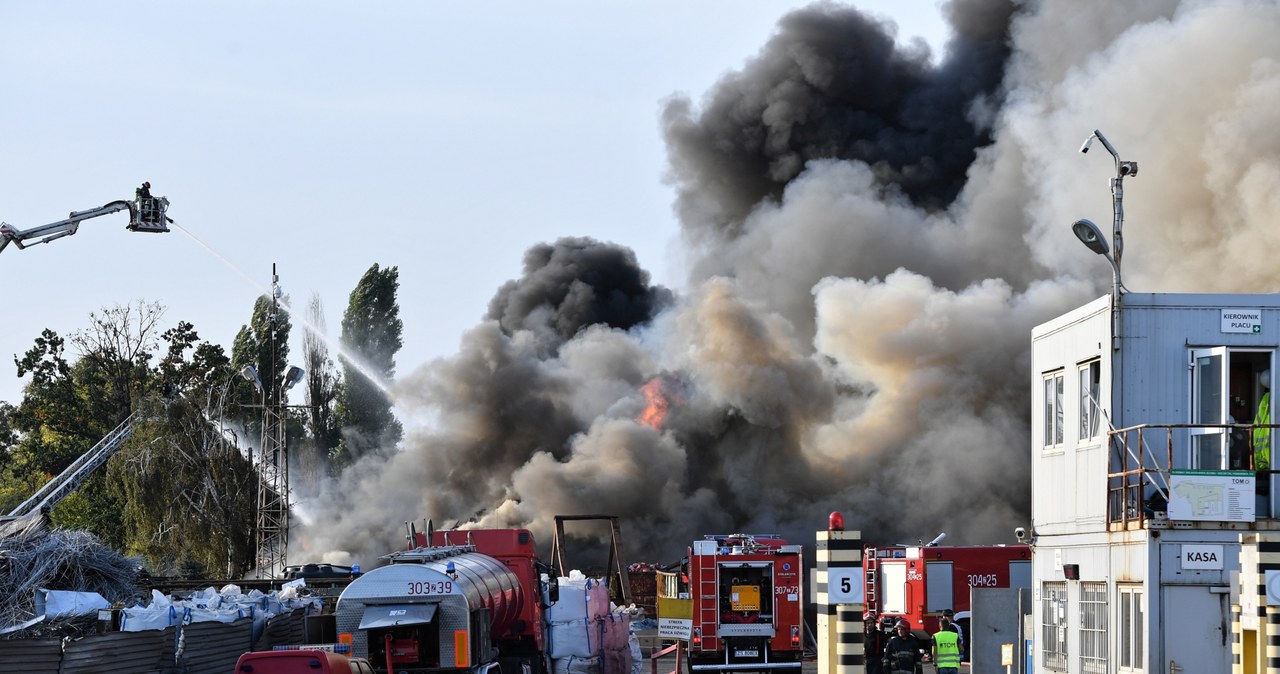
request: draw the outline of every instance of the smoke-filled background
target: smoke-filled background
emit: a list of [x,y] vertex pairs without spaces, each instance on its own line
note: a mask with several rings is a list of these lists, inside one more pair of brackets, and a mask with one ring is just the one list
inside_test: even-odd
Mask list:
[[628,249],[575,236],[533,245],[517,278],[500,288],[456,356],[423,366],[395,383],[400,411],[432,419],[398,448],[363,461],[303,507],[312,525],[296,533],[295,545],[310,554],[366,561],[399,545],[399,522],[431,518],[437,526],[527,526],[546,544],[556,514],[620,515],[629,561],[671,561],[704,533],[777,533],[806,544],[835,509],[871,543],[916,542],[947,531],[949,544],[1010,542],[1012,529],[1030,522],[1030,331],[1033,326],[1108,292],[1111,267],[1073,239],[1070,222],[1089,216],[1110,232],[1112,159],[1098,144],[1088,156],[1076,151],[1096,127],[1142,171],[1126,182],[1124,281],[1131,290],[1269,292],[1276,288],[1280,202],[1280,9],[1275,2],[1139,0],[1124,2],[954,0],[942,6],[954,33],[943,54],[895,46],[895,28],[846,5],[821,3],[785,16],[757,55],[699,99],[672,97],[661,115],[689,279],[682,289],[656,287]]

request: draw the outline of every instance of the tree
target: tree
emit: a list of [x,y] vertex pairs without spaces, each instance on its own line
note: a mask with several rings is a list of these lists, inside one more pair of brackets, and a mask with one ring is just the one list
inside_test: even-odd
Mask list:
[[262,295],[255,302],[250,324],[242,328],[233,347],[232,362],[238,369],[247,364],[254,366],[261,382],[267,390],[267,404],[278,404],[278,387],[271,385],[279,382],[287,365],[289,350],[288,342],[291,329],[291,323],[288,314],[275,305],[268,296]]
[[261,295],[255,302],[250,323],[240,329],[233,343],[231,361],[233,367],[238,373],[246,364],[253,367],[264,390],[259,391],[254,383],[244,379],[238,379],[231,384],[232,398],[237,405],[228,409],[235,419],[241,422],[251,437],[261,432],[260,413],[251,413],[261,405],[275,405],[280,403],[280,386],[274,385],[280,381],[287,366],[288,346],[291,323],[287,313],[276,307],[269,296]]
[[186,399],[176,399],[162,406],[164,414],[136,425],[133,436],[108,466],[108,481],[122,506],[117,515],[124,530],[123,547],[128,553],[145,555],[155,572],[167,575],[183,573],[183,564],[205,569],[206,573],[240,575],[252,566],[254,551],[254,509],[256,505],[258,478],[247,456],[208,419],[217,418],[218,410],[201,410]]
[[[171,512],[175,498],[180,502],[202,502],[205,488],[222,495],[242,489],[256,494],[256,480],[234,467],[238,459],[199,453],[194,448],[206,446],[216,428],[206,420],[219,417],[201,411],[190,400],[199,401],[202,393],[230,380],[233,372],[221,347],[200,341],[192,325],[184,322],[160,335],[167,350],[157,366],[150,365],[160,353],[156,335],[163,307],[140,302],[91,314],[90,327],[71,338],[82,354],[73,363],[67,360],[63,338],[46,329],[21,359],[15,359],[19,375],[30,374],[22,402],[5,415],[19,437],[0,428],[0,442],[11,441],[0,469],[0,506],[6,513],[50,479],[56,476],[131,414],[133,433],[125,449],[145,444],[148,461],[122,470],[116,466],[124,451],[67,497],[49,515],[57,526],[91,530],[109,544],[149,554],[155,562],[180,556],[191,541],[228,528],[208,521],[211,509],[188,508],[184,522],[167,526],[162,531],[191,529],[194,533],[164,537],[150,547],[138,545],[137,537],[156,528],[135,530],[130,526],[158,522],[121,513]],[[165,378],[185,386],[180,395],[166,401],[157,395]],[[175,497],[172,490],[137,485],[167,486],[179,481],[191,491]],[[245,529],[251,537],[251,514],[231,529]],[[215,556],[226,564],[226,544]],[[169,420],[176,409],[186,410],[185,415]],[[183,474],[163,474],[174,469]]]
[[0,401],[0,514],[10,512],[39,487],[39,483],[44,481],[43,474],[28,470],[28,461],[19,448],[20,436],[12,421],[16,408],[8,402]]
[[391,402],[385,391],[385,382],[391,380],[395,372],[394,357],[402,345],[402,325],[396,295],[398,288],[398,267],[381,268],[375,263],[364,274],[352,292],[342,321],[341,342],[344,349],[343,382],[338,398],[337,414],[342,437],[335,461],[341,467],[369,453],[394,447],[402,437],[402,427],[393,415]]
[[19,437],[18,433],[11,423],[11,418],[15,410],[11,404],[5,401],[0,401],[0,469],[4,466],[8,457],[10,450],[17,444]]
[[[11,423],[32,442],[42,442],[52,436],[73,436],[89,442],[101,436],[100,428],[92,428],[82,396],[72,376],[72,368],[65,356],[65,341],[54,331],[45,329],[21,359],[14,357],[18,377],[31,374],[31,380],[24,388],[24,397],[11,416]],[[34,433],[45,437],[31,437]]]
[[338,447],[339,438],[335,415],[335,405],[340,381],[322,336],[325,325],[322,302],[317,293],[308,305],[308,318],[303,337],[303,361],[306,372],[307,417],[306,428],[308,436],[301,452],[300,472],[312,480],[327,470],[330,457]]
[[156,350],[157,326],[165,311],[159,303],[138,301],[131,305],[118,305],[90,315],[90,327],[73,335],[72,342],[80,352],[78,367],[84,368],[81,384],[89,387],[86,399],[94,409],[93,413],[100,418],[114,421],[113,426],[125,420],[133,411],[136,402],[153,383],[148,364]]

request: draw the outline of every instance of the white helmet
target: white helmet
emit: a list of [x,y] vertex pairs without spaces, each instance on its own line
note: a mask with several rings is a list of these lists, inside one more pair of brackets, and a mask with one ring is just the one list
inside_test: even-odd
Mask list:
[[1269,389],[1271,381],[1270,378],[1270,369],[1264,371],[1260,374],[1259,381],[1260,385],[1265,388]]

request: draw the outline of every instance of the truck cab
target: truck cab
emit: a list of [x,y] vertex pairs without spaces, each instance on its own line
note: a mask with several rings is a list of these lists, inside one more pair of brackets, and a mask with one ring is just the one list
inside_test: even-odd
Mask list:
[[352,657],[330,650],[324,650],[318,649],[298,649],[253,652],[242,654],[236,663],[235,674],[374,674],[374,670],[368,660]]

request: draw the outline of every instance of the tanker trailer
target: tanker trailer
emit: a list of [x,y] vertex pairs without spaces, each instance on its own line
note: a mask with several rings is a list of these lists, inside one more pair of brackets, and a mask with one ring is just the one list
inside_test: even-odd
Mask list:
[[[387,555],[388,564],[370,571],[349,583],[338,599],[334,614],[339,640],[351,643],[352,656],[368,658],[375,668],[382,672],[431,673],[450,671],[501,674],[543,674],[547,672],[545,623],[542,614],[543,585],[531,532],[521,529],[457,531],[454,544],[421,547]],[[555,588],[548,587],[548,594],[554,600]]]

